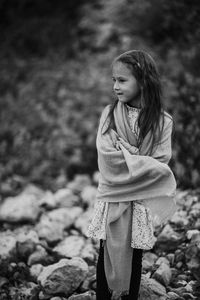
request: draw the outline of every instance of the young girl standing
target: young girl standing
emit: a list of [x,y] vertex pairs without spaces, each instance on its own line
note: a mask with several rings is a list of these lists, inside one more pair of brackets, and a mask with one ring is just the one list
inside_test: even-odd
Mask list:
[[151,56],[143,51],[132,50],[122,54],[115,59],[112,66],[113,87],[116,99],[112,105],[107,105],[103,111],[100,119],[96,142],[98,155],[98,163],[100,174],[97,197],[93,217],[88,229],[88,236],[99,239],[100,243],[99,256],[97,264],[97,287],[96,292],[97,300],[106,300],[117,294],[122,299],[138,300],[141,277],[143,251],[153,248],[155,242],[153,222],[156,218],[162,224],[172,216],[176,209],[175,200],[176,181],[168,163],[171,157],[171,136],[173,124],[172,117],[163,109],[161,101],[161,86],[155,63]]

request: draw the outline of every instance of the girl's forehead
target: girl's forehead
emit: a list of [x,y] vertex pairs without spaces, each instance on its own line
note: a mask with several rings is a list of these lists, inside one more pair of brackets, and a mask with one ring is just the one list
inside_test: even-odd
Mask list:
[[118,77],[123,76],[127,77],[128,76],[133,76],[133,75],[130,69],[127,65],[121,62],[118,62],[118,61],[114,63],[112,69],[112,73],[114,77]]

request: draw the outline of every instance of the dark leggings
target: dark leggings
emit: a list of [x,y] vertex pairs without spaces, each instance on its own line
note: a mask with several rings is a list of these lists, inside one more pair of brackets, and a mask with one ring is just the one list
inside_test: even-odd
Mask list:
[[[134,270],[131,274],[130,286],[129,291],[129,295],[123,296],[120,298],[123,300],[137,300],[138,298],[139,291],[141,278],[142,264],[142,258],[143,250],[134,248],[133,250],[132,265],[132,270]],[[112,295],[109,290],[105,274],[104,265],[104,255],[103,240],[100,240],[100,244],[99,255],[97,265],[97,270],[96,274],[97,278],[96,299],[97,300],[110,300]]]

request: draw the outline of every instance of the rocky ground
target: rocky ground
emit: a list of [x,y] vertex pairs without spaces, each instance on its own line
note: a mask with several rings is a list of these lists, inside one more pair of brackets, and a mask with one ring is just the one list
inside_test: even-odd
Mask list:
[[[18,196],[5,198],[0,205],[0,300],[40,299],[61,300],[96,300],[95,291],[96,285],[95,270],[98,254],[99,242],[86,237],[87,226],[92,214],[98,178],[98,173],[91,179],[86,175],[78,175],[63,188],[54,193],[48,191],[44,191],[33,185],[28,185]],[[200,190],[188,190],[184,191],[178,190],[177,195],[178,211],[165,226],[155,228],[156,243],[152,251],[145,251],[143,258],[143,270],[140,293],[140,300],[164,300],[168,299],[179,300],[200,299]]]

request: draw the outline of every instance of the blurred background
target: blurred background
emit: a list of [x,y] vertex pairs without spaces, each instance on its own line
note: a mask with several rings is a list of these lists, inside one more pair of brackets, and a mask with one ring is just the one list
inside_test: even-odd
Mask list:
[[200,2],[196,0],[173,1],[163,0],[67,0],[0,0],[0,7],[0,135],[0,187],[2,196],[10,195],[29,181],[43,188],[55,191],[62,187],[77,174],[93,175],[97,168],[97,158],[95,142],[99,116],[104,106],[112,101],[111,61],[114,57],[124,51],[132,49],[140,49],[148,51],[156,60],[162,78],[164,93],[163,101],[166,109],[175,119],[175,133],[173,137],[173,158],[170,163],[177,179],[178,187],[183,189],[198,188],[200,183],[200,88]]

